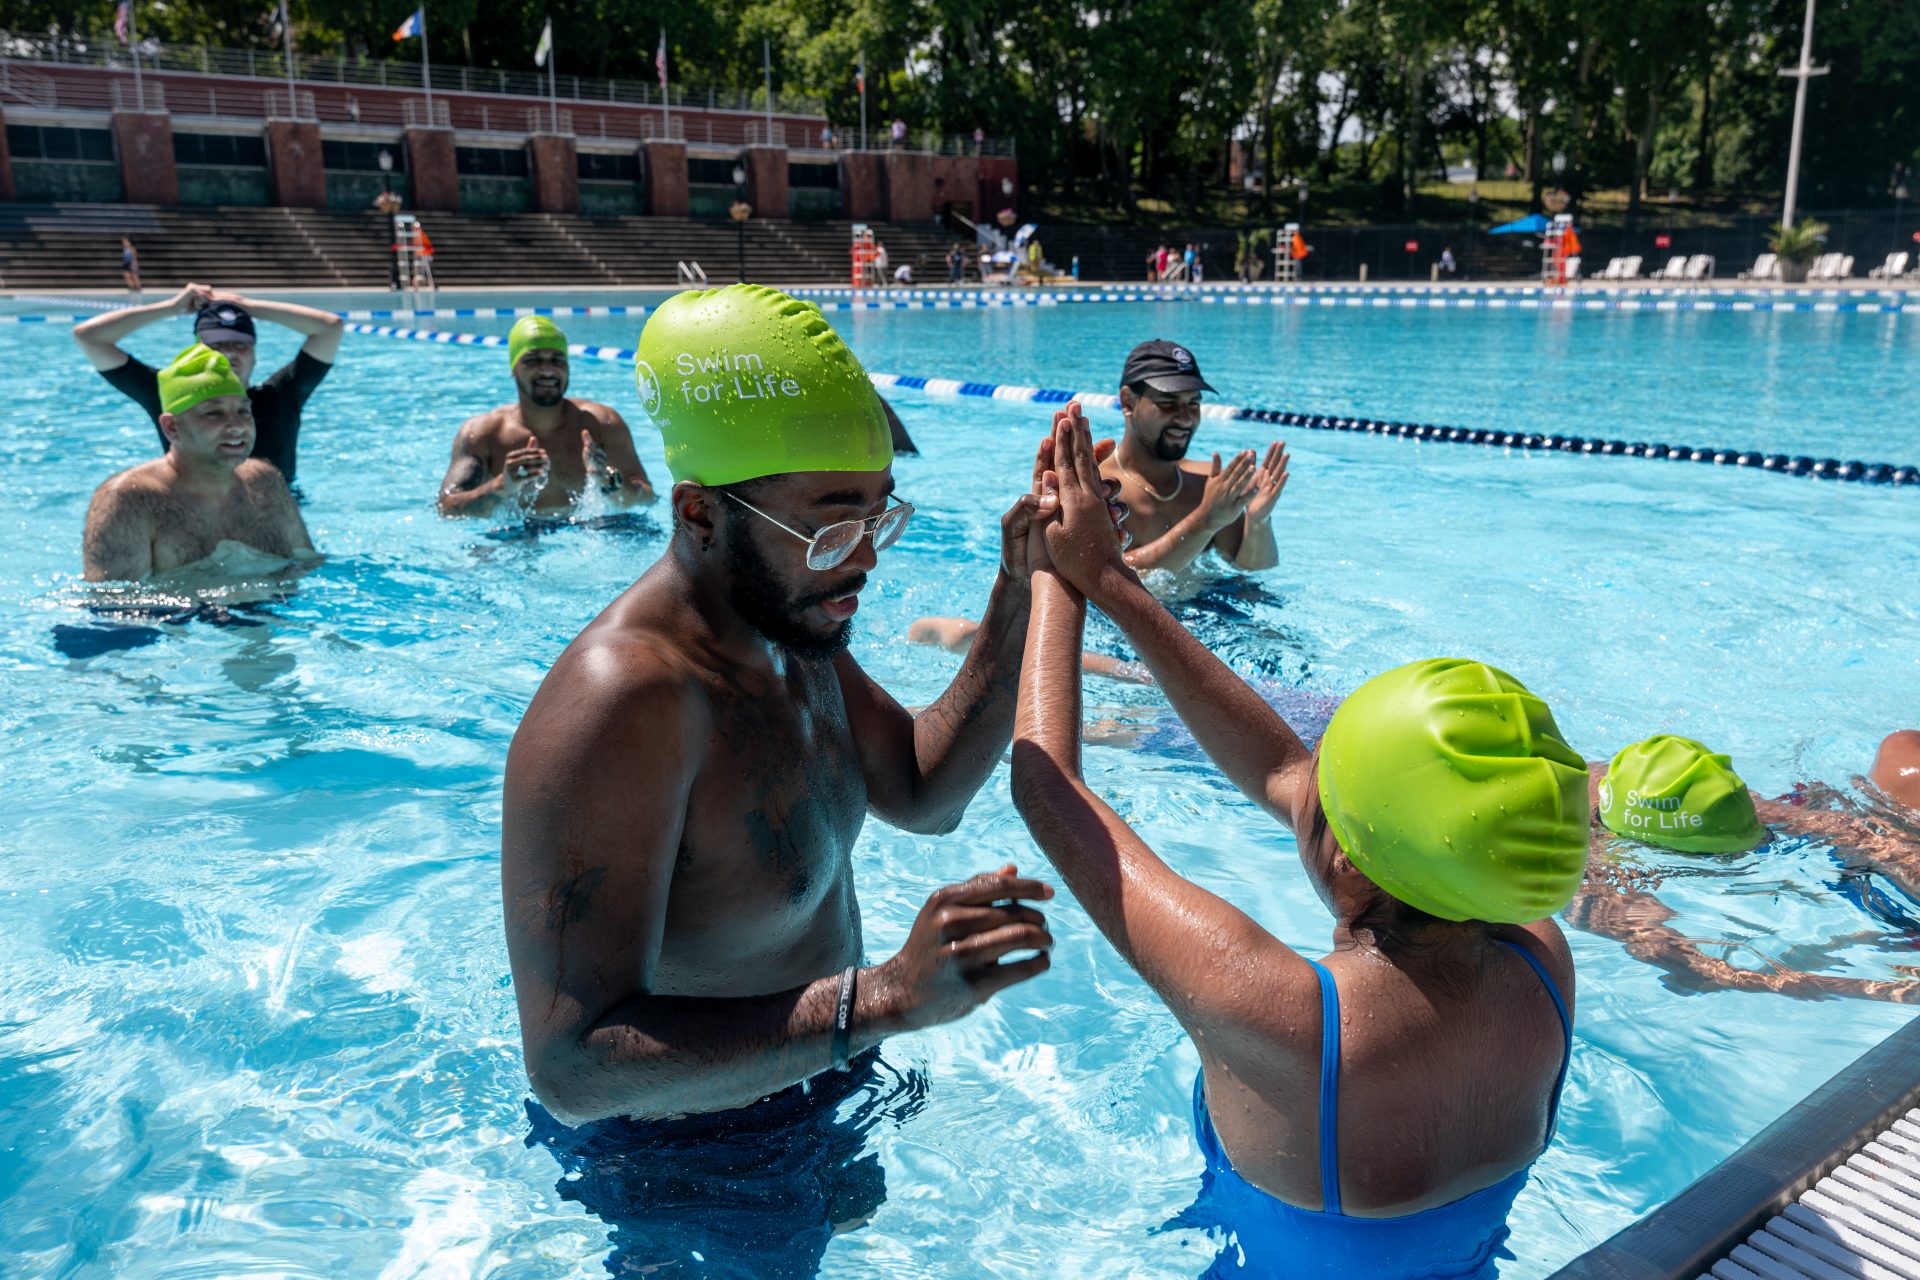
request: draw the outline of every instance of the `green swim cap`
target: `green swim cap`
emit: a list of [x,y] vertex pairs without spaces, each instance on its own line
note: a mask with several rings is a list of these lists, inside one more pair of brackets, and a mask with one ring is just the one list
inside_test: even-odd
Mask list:
[[878,472],[894,460],[890,432],[874,388],[856,357],[815,307],[765,286],[739,284],[716,290],[682,292],[661,305],[648,320],[639,341],[635,376],[643,407],[662,432],[668,469],[675,480],[717,486],[772,475],[811,471]]
[[520,318],[511,328],[508,339],[510,369],[516,367],[522,356],[529,350],[554,350],[566,354],[568,345],[565,335],[549,317],[535,315]]
[[1442,658],[1417,661],[1374,677],[1340,705],[1322,738],[1318,788],[1330,828],[1349,859],[1373,882],[1403,903],[1444,919],[1524,923],[1549,917],[1568,903],[1580,885],[1587,857],[1590,819],[1585,761],[1564,742],[1547,705],[1506,672],[1471,660]]
[[162,411],[177,415],[209,399],[229,395],[246,395],[246,387],[234,373],[227,357],[202,344],[196,344],[182,352],[157,375]]
[[1766,836],[1747,785],[1732,769],[1729,756],[1714,753],[1697,741],[1673,735],[1657,735],[1622,749],[1612,760],[1599,791],[1601,821],[1611,832],[1646,842],[1692,853],[1744,852],[1757,846]]

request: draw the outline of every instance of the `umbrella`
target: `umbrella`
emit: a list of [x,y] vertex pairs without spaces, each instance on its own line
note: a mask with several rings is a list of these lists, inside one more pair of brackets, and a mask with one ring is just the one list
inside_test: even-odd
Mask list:
[[1535,214],[1492,228],[1488,234],[1543,234],[1549,229],[1550,223],[1544,215]]

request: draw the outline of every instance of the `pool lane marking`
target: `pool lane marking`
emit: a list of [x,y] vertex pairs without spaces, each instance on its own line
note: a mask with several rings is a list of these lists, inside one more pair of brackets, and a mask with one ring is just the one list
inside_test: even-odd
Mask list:
[[[1781,474],[1904,486],[1920,486],[1920,466],[1825,459],[1744,450],[1593,439],[1576,436],[1441,426],[1231,405],[1203,404],[1200,415],[1217,421],[1248,422],[1406,438],[1435,443],[1463,443],[1582,455],[1638,457],[1748,467]],[[903,388],[943,397],[996,399],[1010,402],[1058,405],[1077,400],[1088,409],[1118,410],[1117,394],[874,372],[868,376],[876,388]],[[440,344],[497,348],[508,345],[505,337],[348,322],[346,330],[367,335]],[[632,363],[638,356],[633,349],[569,344],[569,354],[610,363]]]

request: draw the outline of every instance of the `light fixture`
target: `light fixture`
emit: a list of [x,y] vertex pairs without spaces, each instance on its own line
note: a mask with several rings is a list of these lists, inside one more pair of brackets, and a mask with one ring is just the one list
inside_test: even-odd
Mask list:
[[393,158],[390,152],[383,148],[378,152],[377,161],[379,169],[383,172],[390,172],[393,167]]

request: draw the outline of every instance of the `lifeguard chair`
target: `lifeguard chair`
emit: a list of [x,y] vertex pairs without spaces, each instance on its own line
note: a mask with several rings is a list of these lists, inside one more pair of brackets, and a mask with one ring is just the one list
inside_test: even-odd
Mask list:
[[433,247],[417,217],[409,214],[396,214],[393,218],[394,242],[393,246],[400,285],[411,297],[412,304],[418,308],[423,298],[431,308],[435,288],[432,269]]
[[1543,283],[1551,285],[1565,285],[1568,281],[1568,259],[1579,257],[1581,246],[1573,227],[1572,215],[1563,213],[1555,215],[1542,237],[1541,244],[1542,257],[1541,278]]
[[1305,256],[1306,248],[1298,223],[1287,223],[1276,232],[1273,251],[1275,283],[1298,283],[1301,278],[1301,263]]
[[876,242],[871,228],[866,224],[855,223],[852,227],[851,262],[851,284],[854,289],[861,289],[874,282],[873,278],[876,270]]

